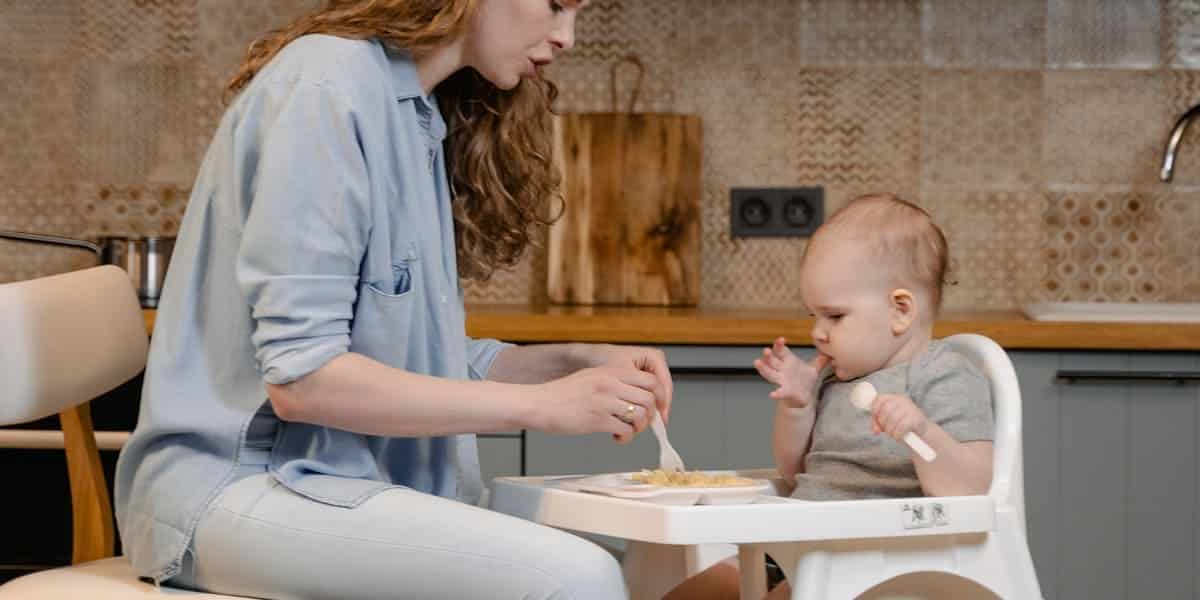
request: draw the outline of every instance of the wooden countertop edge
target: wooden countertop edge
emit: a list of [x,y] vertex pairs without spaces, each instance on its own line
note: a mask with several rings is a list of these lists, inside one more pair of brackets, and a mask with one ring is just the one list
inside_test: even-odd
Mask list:
[[[764,345],[781,335],[796,345],[809,345],[812,321],[803,315],[783,311],[637,308],[627,307],[533,307],[517,305],[468,305],[466,331],[473,337],[485,337],[517,342],[564,342],[571,341],[646,344],[719,345]],[[1200,351],[1200,323],[1139,323],[1049,322],[1032,321],[1015,312],[945,314],[935,328],[935,338],[960,333],[978,333],[989,337],[1008,349]],[[148,332],[153,328],[155,310],[146,308],[144,315]]]

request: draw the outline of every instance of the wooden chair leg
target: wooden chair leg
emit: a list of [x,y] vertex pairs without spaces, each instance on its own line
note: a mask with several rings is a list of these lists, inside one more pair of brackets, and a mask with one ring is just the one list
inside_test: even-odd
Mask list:
[[114,537],[113,515],[105,477],[94,435],[94,429],[90,413],[90,402],[59,412],[60,423],[64,436],[64,446],[67,462],[72,507],[73,527],[73,550],[72,563],[76,564],[114,556]]

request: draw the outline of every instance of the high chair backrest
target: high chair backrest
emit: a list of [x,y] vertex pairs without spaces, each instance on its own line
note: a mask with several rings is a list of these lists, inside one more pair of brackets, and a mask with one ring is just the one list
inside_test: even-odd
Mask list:
[[135,377],[146,365],[148,338],[140,306],[128,275],[118,267],[109,265],[21,282],[0,285],[0,381],[0,426],[23,423],[58,413],[63,432],[72,500],[73,532],[73,562],[80,563],[113,555],[114,530],[107,486],[94,435],[88,401]]
[[1025,529],[1023,482],[1022,424],[1021,397],[1017,376],[1008,355],[996,342],[984,336],[976,334],[957,334],[944,338],[944,342],[967,357],[983,374],[990,384],[994,411],[995,427],[993,477],[989,492],[999,510],[1010,508],[1016,511],[1021,527]]

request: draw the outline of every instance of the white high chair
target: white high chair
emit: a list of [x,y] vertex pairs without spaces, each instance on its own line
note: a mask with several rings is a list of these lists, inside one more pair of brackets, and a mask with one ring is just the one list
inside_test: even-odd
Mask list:
[[[88,402],[134,377],[144,368],[147,356],[147,336],[141,308],[127,274],[116,266],[104,266],[22,282],[0,285],[0,383],[0,425],[27,423],[58,412],[63,432],[72,501],[73,531],[73,565],[26,575],[0,586],[0,600],[56,600],[64,598],[87,598],[91,600],[131,600],[175,596],[209,600],[233,599],[229,596],[171,590],[140,581],[125,558],[114,558],[114,533],[112,509],[95,439]],[[5,538],[4,544],[20,544],[20,540]]]
[[[949,574],[976,583],[1004,599],[1039,600],[1042,596],[1027,543],[1024,509],[1021,398],[1016,374],[1006,353],[992,339],[976,334],[957,334],[943,340],[974,362],[991,384],[995,417],[993,480],[986,496],[872,500],[812,503],[780,498],[776,501],[812,506],[812,512],[826,513],[820,518],[841,521],[829,527],[799,527],[791,539],[764,539],[761,543],[741,543],[737,548],[727,545],[685,546],[672,557],[668,546],[632,544],[624,565],[634,598],[659,595],[674,584],[660,580],[664,571],[690,576],[736,551],[743,569],[742,598],[761,598],[766,592],[762,553],[770,554],[792,582],[794,600],[858,598],[877,586],[905,575]],[[952,533],[936,522],[938,506],[946,510],[951,520],[968,514],[987,517]],[[925,510],[921,522],[915,524],[912,510],[904,511],[905,504]],[[804,519],[805,512],[794,512],[794,519]]]
[[[680,506],[576,491],[570,482],[579,476],[539,477],[504,477],[493,480],[492,509],[552,526],[629,540],[622,564],[632,600],[655,600],[686,578],[723,557],[736,545],[741,571],[741,598],[756,600],[765,594],[764,550],[778,562],[793,584],[793,598],[809,600],[875,598],[898,591],[909,597],[926,597],[929,584],[943,593],[952,586],[954,599],[996,595],[1006,600],[1038,600],[1042,598],[1026,539],[1024,514],[1020,394],[1014,369],[1003,350],[988,338],[968,333],[945,338],[978,366],[991,384],[996,420],[993,479],[987,495],[811,502],[764,494],[747,504]],[[773,476],[774,470],[739,472],[744,476],[760,478]],[[907,583],[915,579],[920,590],[903,589]]]

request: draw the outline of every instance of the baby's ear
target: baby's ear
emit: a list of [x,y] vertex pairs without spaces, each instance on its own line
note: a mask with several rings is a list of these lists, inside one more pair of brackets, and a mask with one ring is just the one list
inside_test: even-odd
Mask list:
[[890,321],[893,334],[897,336],[902,335],[910,328],[917,318],[918,307],[912,292],[903,288],[896,288],[889,294],[890,312]]

